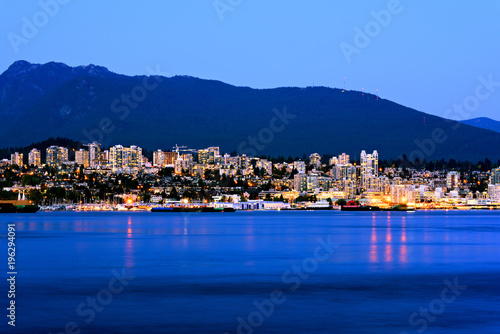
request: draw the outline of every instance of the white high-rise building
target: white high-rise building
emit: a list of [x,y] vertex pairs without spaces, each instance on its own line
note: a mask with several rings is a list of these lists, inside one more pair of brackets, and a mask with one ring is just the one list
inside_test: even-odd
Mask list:
[[175,160],[174,165],[174,170],[175,174],[180,174],[184,171],[190,171],[193,167],[194,163],[192,154],[182,154]]
[[40,166],[41,166],[41,153],[38,149],[34,148],[29,152],[28,159],[28,161],[29,165]]
[[110,164],[113,170],[113,171],[118,170],[129,168],[139,169],[142,168],[142,162],[143,164],[142,155],[142,149],[136,146],[132,146],[128,148],[120,145],[117,145],[110,148],[109,152],[110,158]]
[[299,174],[304,174],[306,170],[306,166],[304,161],[294,161],[293,164],[293,168],[297,170]]
[[98,142],[95,142],[84,145],[88,147],[89,163],[90,167],[96,167],[100,165],[100,160],[101,156],[100,151],[101,153],[101,144],[97,143]]
[[220,155],[220,151],[219,147],[208,147],[210,148],[199,150],[198,153],[198,162],[202,164],[215,164],[217,158],[221,159]]
[[11,155],[11,164],[14,165],[23,166],[23,153],[16,152],[12,154]]
[[136,146],[131,146],[130,148],[126,149],[128,152],[129,156],[128,167],[133,168],[142,168],[143,159],[142,158],[142,150],[140,147]]
[[110,164],[113,170],[115,170],[123,168],[125,164],[126,159],[124,149],[125,148],[121,145],[116,145],[112,147],[111,147],[109,151],[110,151]]
[[177,156],[174,152],[165,152],[161,150],[158,150],[153,153],[153,166],[164,167],[168,165],[173,165]]
[[415,202],[416,194],[419,190],[415,190],[415,186],[403,185],[391,185],[390,188],[390,194],[391,202],[395,204],[404,204],[413,203]]
[[308,163],[318,169],[321,168],[321,157],[318,153],[314,153],[309,156],[310,163]]
[[331,159],[330,157],[329,164],[330,166],[334,166],[339,164],[339,158],[337,157],[332,157]]
[[350,156],[344,153],[341,153],[343,154],[339,155],[338,159],[338,163],[344,165],[346,165],[350,163]]
[[313,191],[317,188],[319,187],[318,179],[318,175],[299,174],[295,174],[294,177],[294,190],[301,192],[309,192]]
[[75,152],[75,163],[79,165],[83,165],[85,168],[89,166],[89,152],[83,149],[81,149]]
[[68,162],[68,149],[64,147],[52,146],[51,146],[46,149],[46,161],[47,165],[52,166],[59,166]]
[[153,152],[153,166],[164,166],[164,152],[161,150],[156,150],[158,151]]
[[369,179],[373,178],[378,176],[378,153],[375,149],[372,154],[366,154],[365,150],[362,149],[360,163],[361,161],[361,187],[365,189],[370,182]]
[[488,187],[488,196],[491,200],[492,202],[496,203],[500,203],[500,184],[489,184]]
[[265,170],[268,175],[272,175],[272,170],[273,166],[272,161],[269,161],[265,159],[260,159],[262,160],[257,161],[256,166],[257,167]]

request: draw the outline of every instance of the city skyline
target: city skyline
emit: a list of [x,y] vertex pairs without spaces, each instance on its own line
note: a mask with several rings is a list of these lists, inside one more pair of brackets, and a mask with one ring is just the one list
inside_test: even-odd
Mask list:
[[[252,156],[223,154],[218,147],[194,149],[176,145],[173,151],[154,150],[152,162],[142,155],[142,148],[135,146],[125,147],[119,144],[103,149],[101,144],[95,142],[85,145],[87,149],[75,150],[75,161],[68,160],[68,148],[50,145],[46,150],[46,164],[42,165],[40,159],[40,151],[33,147],[29,154],[29,160],[37,163],[23,166],[23,153],[15,152],[11,155],[10,166],[6,159],[0,161],[0,170],[5,174],[15,172],[15,166],[28,174],[32,181],[13,182],[2,175],[2,181],[12,185],[4,190],[17,192],[19,198],[27,189],[31,200],[47,201],[50,191],[41,192],[40,184],[63,189],[65,194],[79,187],[81,199],[82,189],[92,192],[96,186],[101,189],[99,197],[102,202],[102,185],[114,179],[115,189],[109,188],[105,194],[114,201],[118,198],[128,203],[139,202],[144,206],[163,204],[169,197],[188,202],[203,198],[205,204],[213,201],[234,203],[235,209],[288,209],[292,203],[306,202],[309,208],[317,206],[344,203],[349,200],[363,201],[367,208],[378,208],[390,205],[410,205],[420,208],[446,208],[460,206],[467,209],[471,205],[500,205],[500,168],[492,163],[490,171],[482,172],[471,167],[465,171],[463,167],[432,170],[405,165],[380,167],[378,150],[371,153],[361,150],[359,163],[345,153],[330,157],[326,163],[322,162],[322,156],[317,153],[310,154],[306,159],[280,162]],[[115,181],[129,174],[136,183],[137,191],[133,187],[127,190],[116,188],[123,181]],[[62,183],[46,178],[49,171],[52,176],[65,175]],[[26,183],[33,183],[34,174],[40,185],[28,188]],[[92,194],[90,198],[85,195],[87,205],[95,200]],[[90,179],[97,183],[92,187],[83,181]],[[176,187],[173,175],[181,181]],[[484,191],[477,190],[482,182]],[[221,182],[227,186],[221,191]],[[153,187],[150,181],[156,177]]]

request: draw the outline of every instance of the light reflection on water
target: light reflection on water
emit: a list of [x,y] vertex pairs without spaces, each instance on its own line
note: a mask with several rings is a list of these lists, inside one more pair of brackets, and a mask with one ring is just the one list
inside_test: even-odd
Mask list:
[[370,255],[370,262],[373,263],[377,263],[378,261],[377,240],[376,219],[376,215],[374,212],[373,216],[371,232]]
[[[213,239],[222,238],[232,234],[241,251],[255,252],[261,247],[277,247],[292,252],[299,241],[311,242],[313,234],[319,234],[330,229],[336,229],[334,236],[339,244],[358,244],[361,250],[366,248],[368,263],[402,264],[416,262],[432,263],[437,255],[445,260],[453,256],[452,251],[458,243],[469,242],[479,244],[491,241],[487,233],[465,233],[450,225],[450,219],[445,219],[441,216],[434,218],[427,212],[419,218],[416,214],[404,216],[387,213],[371,213],[367,215],[358,214],[359,223],[351,226],[336,225],[340,217],[356,217],[344,216],[340,213],[332,213],[335,219],[327,220],[327,225],[315,225],[293,217],[284,220],[284,226],[280,226],[276,221],[276,217],[261,219],[265,213],[257,213],[253,216],[247,212],[243,224],[235,225],[224,223],[231,215],[220,216],[209,215],[184,217],[173,214],[156,215],[148,213],[117,214],[113,213],[87,213],[83,214],[67,213],[40,213],[30,219],[17,222],[17,230],[21,232],[53,234],[70,233],[87,235],[95,233],[115,237],[124,232],[126,243],[126,254],[131,254],[133,242],[136,236],[164,236],[168,243],[163,242],[164,246],[172,250],[188,251],[194,249],[214,250],[221,247]],[[213,224],[214,218],[223,218],[223,224]],[[363,226],[363,221],[369,222],[368,229]],[[301,235],[302,229],[307,227],[307,233]],[[485,244],[483,249],[495,249]],[[471,222],[475,220],[467,218],[463,221]],[[124,218],[127,226],[121,227]],[[105,215],[113,219],[102,219]],[[440,215],[449,215],[453,213],[447,212]],[[312,222],[322,222],[315,218]],[[441,253],[436,254],[438,247]],[[133,263],[131,258],[127,264]],[[309,212],[306,214],[317,215]]]
[[407,261],[407,248],[406,241],[407,243],[406,234],[406,217],[402,217],[402,221],[401,238],[401,245],[400,256],[400,260],[402,263],[406,263]]
[[[283,286],[282,274],[312,254],[320,238],[331,237],[333,242],[340,244],[330,258],[321,264],[266,324],[258,332],[323,332],[324,328],[340,328],[339,332],[358,333],[389,333],[412,329],[408,324],[409,315],[439,296],[444,280],[457,277],[471,287],[437,321],[430,333],[439,328],[453,328],[453,333],[468,333],[467,326],[476,329],[494,325],[500,308],[497,302],[500,292],[497,287],[500,270],[500,212],[345,213],[341,212],[264,212],[210,213],[197,215],[138,213],[40,213],[33,215],[0,215],[0,227],[15,221],[19,240],[18,263],[22,277],[19,281],[20,320],[58,332],[64,329],[64,321],[79,320],[73,310],[82,300],[106,286],[112,268],[125,268],[138,277],[113,302],[86,333],[119,332],[158,332],[158,325],[165,332],[235,332],[237,324],[235,319],[251,312],[253,300],[266,298],[273,289]],[[481,314],[479,318],[465,316]],[[359,321],[359,314],[363,314],[363,321]]]

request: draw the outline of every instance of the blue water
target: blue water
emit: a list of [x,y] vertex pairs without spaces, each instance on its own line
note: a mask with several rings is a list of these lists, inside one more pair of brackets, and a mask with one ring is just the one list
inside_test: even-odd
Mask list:
[[[3,333],[306,333],[500,333],[500,212],[464,212],[452,211],[351,213],[333,212],[253,212],[184,214],[180,213],[109,213],[41,212],[31,215],[0,215],[1,249],[4,269],[7,263],[6,248],[7,223],[15,223],[17,232],[16,328],[8,327],[4,311],[0,328]],[[7,286],[2,279],[2,310],[7,306]]]

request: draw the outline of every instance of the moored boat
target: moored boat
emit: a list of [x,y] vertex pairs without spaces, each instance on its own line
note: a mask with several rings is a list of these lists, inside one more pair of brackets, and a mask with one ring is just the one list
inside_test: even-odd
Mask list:
[[380,207],[375,206],[363,205],[344,205],[341,207],[341,211],[381,211]]
[[332,206],[329,202],[325,200],[322,200],[311,204],[306,207],[306,210],[332,210]]
[[354,201],[350,201],[346,204],[341,206],[341,211],[381,211],[380,207],[376,206],[365,205],[361,205],[359,204]]

